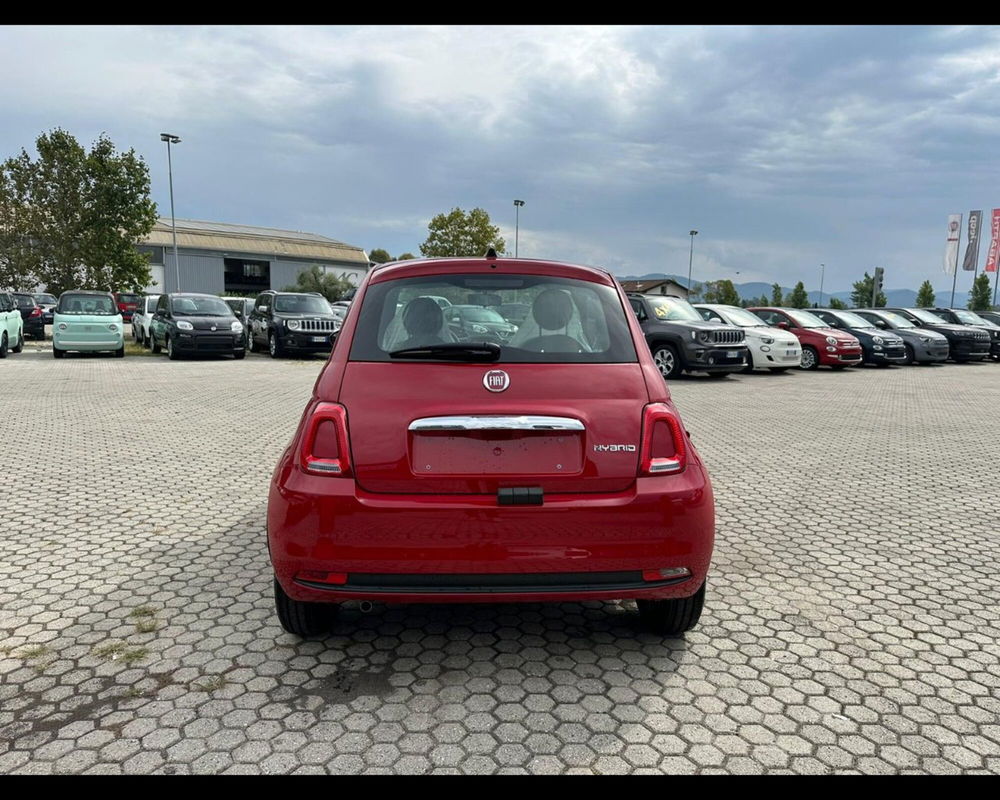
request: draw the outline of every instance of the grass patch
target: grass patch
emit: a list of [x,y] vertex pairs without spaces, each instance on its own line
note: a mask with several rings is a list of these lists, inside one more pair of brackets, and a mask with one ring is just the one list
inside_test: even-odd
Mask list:
[[40,674],[44,672],[45,667],[55,659],[55,654],[47,645],[36,645],[26,648],[19,653],[19,657],[34,668],[35,672]]
[[147,657],[149,650],[144,647],[128,647],[124,642],[110,642],[93,650],[93,654],[99,657],[114,661],[121,660],[126,664],[130,665]]
[[224,687],[227,683],[224,676],[219,675],[211,677],[199,682],[194,683],[193,686],[197,691],[210,692],[218,690]]
[[156,609],[151,606],[141,606],[134,609],[130,612],[129,617],[133,619],[138,633],[149,633],[155,631],[158,626],[158,621],[156,618]]
[[152,356],[153,354],[151,350],[145,348],[141,345],[129,339],[125,344],[125,350],[126,356]]

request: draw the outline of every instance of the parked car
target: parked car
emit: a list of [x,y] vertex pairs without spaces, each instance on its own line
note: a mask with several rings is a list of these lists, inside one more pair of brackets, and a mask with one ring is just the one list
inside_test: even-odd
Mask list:
[[502,343],[509,341],[519,327],[509,322],[495,309],[474,305],[451,305],[444,309],[444,318],[454,334],[461,341],[470,341],[474,339]]
[[36,302],[42,310],[43,323],[50,326],[53,322],[54,309],[58,302],[58,298],[49,293],[34,293],[33,296]]
[[133,314],[138,309],[142,299],[141,295],[134,293],[129,293],[115,292],[114,297],[118,308],[125,322],[130,322]]
[[22,317],[24,335],[41,340],[45,340],[45,326],[43,310],[34,298],[33,294],[24,292],[10,292],[11,296]]
[[72,290],[61,293],[54,314],[52,351],[55,358],[62,358],[68,351],[85,352],[109,352],[118,357],[124,357],[124,323],[113,295],[105,292],[78,290]]
[[265,347],[273,359],[292,351],[304,353],[328,353],[332,346],[332,335],[339,330],[338,318],[325,298],[318,293],[296,293],[268,290],[259,295],[249,318],[247,348],[252,352]]
[[132,316],[131,322],[134,341],[148,348],[152,346],[149,332],[150,326],[160,295],[145,295],[140,301]]
[[997,325],[1000,325],[1000,312],[986,311],[980,311],[976,312],[980,317]]
[[949,345],[949,357],[957,362],[979,361],[988,356],[990,351],[990,337],[987,331],[967,326],[949,323],[936,314],[925,308],[886,307],[882,310],[896,313],[908,320],[919,328],[939,333],[947,338]]
[[771,325],[789,331],[798,338],[802,346],[801,369],[812,370],[824,365],[836,370],[862,363],[863,353],[861,345],[856,337],[844,331],[831,328],[828,323],[808,311],[800,309],[777,307],[756,307],[748,309]]
[[849,311],[836,309],[823,309],[811,308],[810,313],[818,317],[832,328],[851,334],[861,343],[863,354],[863,363],[884,367],[894,364],[904,364],[907,359],[905,344],[902,338],[893,332],[876,327],[872,322]]
[[732,325],[704,320],[699,312],[686,300],[675,296],[629,293],[627,299],[638,320],[657,368],[665,379],[671,379],[684,372],[704,372],[718,377],[743,370],[746,366],[748,352],[743,329]]
[[254,306],[255,298],[249,297],[223,297],[222,299],[227,303],[243,326],[244,332],[244,346],[246,346],[246,337],[249,324],[249,318]]
[[245,357],[243,325],[237,320],[230,307],[217,296],[193,293],[173,293],[160,296],[152,319],[149,326],[152,353],[160,353],[164,348],[170,360],[176,360],[186,355],[201,354],[231,355],[237,360]]
[[1000,360],[1000,325],[971,310],[957,308],[935,308],[931,311],[946,321],[954,324],[973,327],[986,331],[990,338],[991,345],[989,355],[994,360]]
[[6,358],[8,352],[18,353],[22,351],[24,342],[23,319],[20,311],[9,293],[0,291],[0,358]]
[[927,328],[919,328],[904,316],[882,308],[875,309],[853,309],[852,313],[868,321],[877,328],[886,331],[891,331],[903,339],[905,350],[904,364],[944,362],[949,358],[949,346],[947,337]]
[[801,357],[801,346],[798,339],[792,334],[769,325],[750,311],[740,307],[720,304],[693,304],[704,320],[738,326],[743,329],[748,350],[745,371],[750,372],[757,368],[780,372],[800,365]]
[[524,303],[506,303],[495,308],[505,320],[513,325],[520,326],[524,322],[531,310],[531,305]]
[[[662,634],[675,635],[694,627],[701,612],[714,535],[714,502],[710,479],[646,347],[640,326],[624,312],[625,296],[607,271],[553,262],[471,257],[375,266],[365,277],[350,315],[318,379],[295,434],[273,473],[267,513],[267,533],[278,619],[287,631],[304,636],[322,633],[340,602],[526,602],[636,599],[642,622]],[[505,300],[530,299],[532,313],[507,344],[457,339],[438,304],[424,295],[478,289],[484,281]]]

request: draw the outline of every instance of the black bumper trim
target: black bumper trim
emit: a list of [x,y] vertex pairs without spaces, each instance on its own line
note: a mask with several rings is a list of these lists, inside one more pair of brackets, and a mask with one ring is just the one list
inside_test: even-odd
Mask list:
[[670,586],[690,580],[691,575],[658,581],[644,581],[640,572],[557,573],[477,574],[401,574],[349,573],[347,584],[328,584],[298,579],[294,582],[305,587],[334,592],[432,594],[459,593],[467,594],[626,591]]

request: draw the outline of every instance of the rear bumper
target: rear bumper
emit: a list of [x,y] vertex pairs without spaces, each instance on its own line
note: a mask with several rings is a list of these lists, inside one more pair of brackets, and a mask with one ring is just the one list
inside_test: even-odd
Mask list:
[[[286,455],[277,468],[270,490],[267,521],[269,550],[276,577],[287,595],[297,600],[323,602],[358,599],[398,602],[524,602],[681,597],[695,594],[707,575],[714,539],[714,502],[711,484],[702,467],[693,463],[680,475],[638,479],[628,492],[595,495],[549,495],[542,506],[499,506],[494,495],[394,495],[365,493],[353,480],[308,475],[289,464]],[[692,575],[681,580],[643,580],[642,571],[687,567]],[[345,576],[340,584],[318,583],[303,573],[335,573]]]

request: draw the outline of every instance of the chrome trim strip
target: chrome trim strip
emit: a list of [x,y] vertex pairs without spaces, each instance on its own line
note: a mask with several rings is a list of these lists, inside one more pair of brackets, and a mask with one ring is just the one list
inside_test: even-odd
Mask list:
[[465,415],[459,416],[428,417],[415,420],[409,424],[409,431],[489,430],[584,431],[585,427],[582,422],[576,419],[563,417],[525,415],[517,416],[488,415]]

